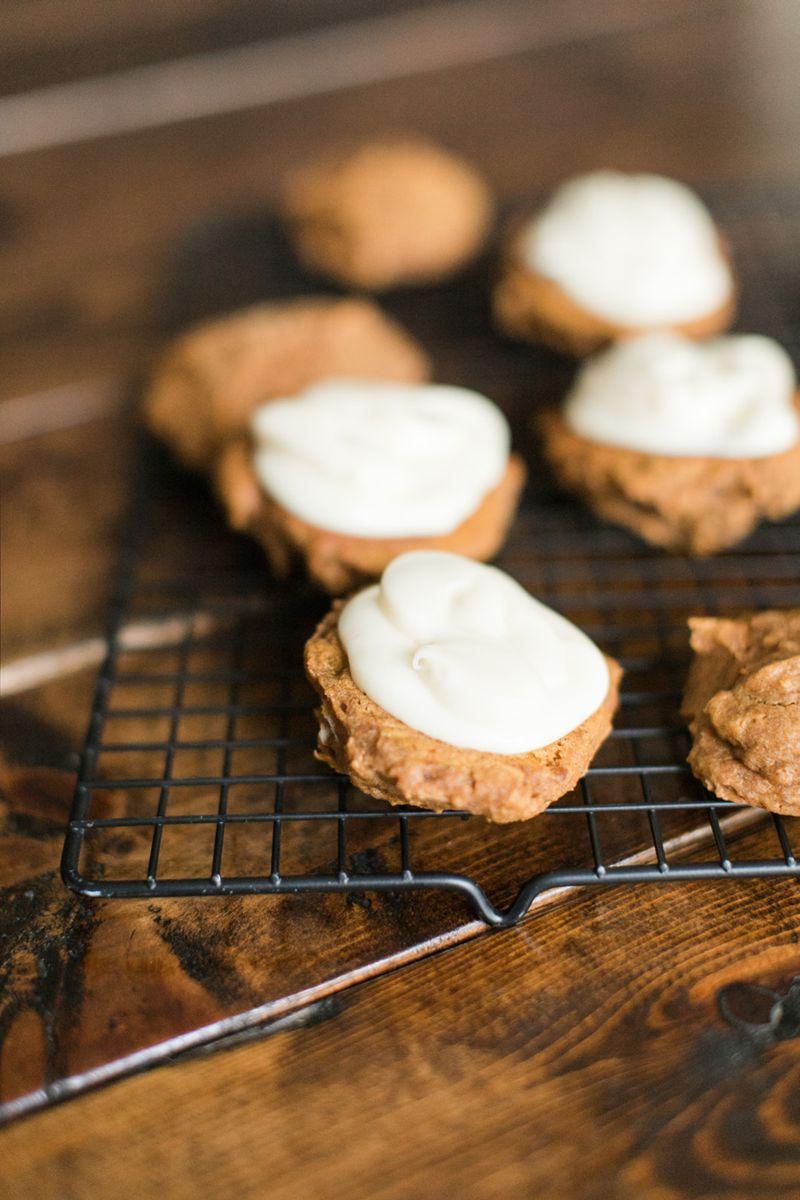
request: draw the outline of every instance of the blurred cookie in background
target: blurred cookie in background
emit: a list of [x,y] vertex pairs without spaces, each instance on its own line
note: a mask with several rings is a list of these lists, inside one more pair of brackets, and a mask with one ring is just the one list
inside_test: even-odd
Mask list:
[[149,428],[167,443],[187,466],[202,469],[210,464],[220,446],[246,429],[254,409],[271,398],[296,394],[313,382],[338,376],[416,383],[429,378],[429,364],[424,352],[411,336],[369,300],[316,297],[275,304],[261,304],[200,325],[176,339],[161,357],[143,401],[143,415]]
[[508,334],[578,356],[591,353],[608,342],[652,330],[672,329],[692,338],[703,338],[728,329],[734,315],[736,290],[727,246],[707,209],[691,190],[674,180],[655,175],[597,171],[563,184],[539,213],[513,227],[506,239],[500,278],[494,290],[493,304],[497,325]]
[[299,258],[308,269],[355,288],[379,291],[403,285],[432,283],[450,276],[477,254],[488,235],[494,207],[489,187],[480,174],[460,157],[418,136],[375,139],[347,149],[334,149],[288,175],[282,190],[281,207]]

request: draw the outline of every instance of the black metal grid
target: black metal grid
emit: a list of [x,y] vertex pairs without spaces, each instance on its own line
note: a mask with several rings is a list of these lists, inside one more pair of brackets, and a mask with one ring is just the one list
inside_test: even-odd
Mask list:
[[[549,491],[544,469],[539,470],[500,564],[541,598],[580,625],[627,668],[616,727],[578,788],[533,822],[499,829],[460,814],[391,807],[363,796],[313,760],[313,695],[302,677],[301,644],[325,605],[307,586],[271,582],[255,548],[225,530],[196,484],[178,475],[158,449],[147,443],[120,591],[98,684],[64,849],[64,882],[85,895],[108,897],[203,896],[251,893],[341,892],[359,900],[365,893],[439,889],[461,892],[484,921],[497,927],[517,922],[540,894],[556,887],[800,875],[792,823],[729,804],[707,793],[684,764],[689,740],[676,712],[688,659],[685,618],[691,613],[732,613],[800,601],[800,519],[764,526],[737,550],[701,561],[663,555],[617,529],[600,524],[575,501]],[[795,284],[786,268],[800,246],[800,210],[787,208],[786,197],[728,200],[726,219],[745,283],[745,327],[773,333],[796,351],[800,345]],[[537,368],[529,353],[497,345],[488,333],[471,346],[476,365],[496,355],[489,371],[512,378]],[[751,859],[742,825],[772,822],[774,856]],[[540,374],[558,392],[568,377],[568,367],[544,357]],[[504,397],[520,432],[531,401]],[[441,293],[434,303],[451,310],[455,296]]]

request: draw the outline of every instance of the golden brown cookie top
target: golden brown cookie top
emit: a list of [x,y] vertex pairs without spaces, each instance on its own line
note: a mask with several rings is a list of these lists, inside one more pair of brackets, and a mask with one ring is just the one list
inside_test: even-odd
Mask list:
[[718,646],[724,648],[731,657],[731,669],[737,672],[748,671],[767,662],[800,654],[800,607],[782,610],[767,610],[748,618],[732,619],[709,617],[692,617],[689,622],[692,648],[699,653],[706,652]]
[[429,363],[423,351],[401,327],[367,299],[335,299],[317,297],[283,303],[258,305],[202,324],[178,338],[166,351],[156,369],[144,402],[144,416],[151,429],[166,441],[189,466],[206,467],[220,444],[244,431],[255,408],[268,399],[295,394],[311,383],[334,376],[419,382],[429,377]]
[[779,811],[800,811],[800,609],[766,611],[748,619],[691,618],[691,645],[698,657],[693,665],[684,709],[704,738],[696,740],[691,763],[698,773],[712,772],[711,785],[715,784],[714,771],[728,792],[715,788],[728,798],[763,804]]
[[488,232],[493,206],[487,184],[471,166],[452,153],[419,137],[389,137],[334,151],[292,172],[284,184],[281,204],[292,229],[299,256],[310,269],[320,271],[347,284],[377,290],[404,283],[432,281],[448,275],[476,252]]

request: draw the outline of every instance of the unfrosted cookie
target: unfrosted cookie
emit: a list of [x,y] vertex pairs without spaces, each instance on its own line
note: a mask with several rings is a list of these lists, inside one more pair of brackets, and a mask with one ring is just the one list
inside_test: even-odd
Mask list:
[[748,535],[763,518],[779,519],[800,507],[800,417],[793,370],[785,353],[767,338],[727,337],[700,347],[671,335],[652,335],[610,348],[583,368],[562,412],[547,412],[540,422],[545,451],[561,484],[581,495],[600,516],[630,529],[648,541],[673,551],[705,555],[732,545]]
[[493,404],[475,393],[433,385],[414,386],[338,380],[313,387],[293,398],[264,405],[253,417],[250,436],[229,442],[215,461],[214,483],[233,527],[251,533],[262,544],[276,573],[284,577],[298,560],[314,582],[332,594],[341,594],[379,575],[394,557],[416,548],[449,550],[476,559],[489,559],[499,551],[515,512],[526,473],[520,457],[510,453],[508,424]]
[[735,286],[727,247],[698,198],[681,184],[663,177],[602,171],[580,177],[562,186],[540,213],[523,223],[517,223],[506,238],[500,278],[492,296],[497,322],[506,333],[579,356],[590,354],[608,342],[654,329],[672,329],[694,338],[704,338],[729,328],[735,309]]
[[335,151],[293,172],[284,185],[281,204],[300,258],[308,268],[355,287],[380,290],[403,284],[432,282],[448,276],[476,254],[488,233],[493,207],[487,184],[469,164],[447,151],[418,137],[373,140],[353,149]]
[[800,816],[800,608],[762,612],[740,620],[696,616],[689,620],[693,655],[682,708],[694,738],[688,761],[694,773],[707,788],[723,799],[763,808],[786,815]]
[[220,446],[246,429],[253,410],[268,398],[294,394],[316,380],[339,376],[419,382],[428,377],[429,364],[423,351],[406,332],[368,300],[313,298],[278,304],[259,305],[203,324],[183,335],[170,346],[158,364],[142,406],[147,424],[189,467],[208,467]]
[[575,786],[610,729],[622,670],[573,626],[538,603],[501,572],[448,555],[410,554],[394,561],[380,582],[346,603],[337,602],[305,646],[306,671],[321,700],[317,757],[350,778],[363,791],[388,803],[467,811],[501,824],[533,817]]

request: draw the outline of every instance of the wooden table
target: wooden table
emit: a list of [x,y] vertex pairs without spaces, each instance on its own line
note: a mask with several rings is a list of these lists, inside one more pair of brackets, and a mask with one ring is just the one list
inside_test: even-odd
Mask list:
[[[0,335],[4,352],[0,436],[6,483],[3,511],[3,806],[0,929],[7,947],[0,965],[0,1097],[7,1102],[0,1195],[9,1197],[170,1196],[437,1198],[787,1198],[800,1192],[800,998],[788,989],[800,971],[800,922],[796,884],[773,882],[575,893],[491,937],[456,899],[433,895],[344,907],[342,898],[251,897],[227,901],[91,902],[66,893],[57,876],[58,853],[97,665],[133,465],[134,385],[166,334],[192,318],[263,295],[264,216],[280,171],[331,136],[410,127],[435,135],[480,162],[510,208],[567,174],[599,165],[659,170],[702,184],[800,185],[800,17],[795,0],[600,0],[435,6],[426,12],[357,0],[275,6],[205,0],[190,16],[175,0],[151,7],[49,2],[0,13],[5,87],[25,100],[0,99],[0,135],[10,139],[0,178]],[[733,998],[752,1028],[722,1019],[720,992],[742,981],[788,996],[778,1028],[763,1029],[770,997],[742,989]],[[457,344],[437,363],[441,376],[460,382]],[[93,91],[35,91],[94,75]],[[760,825],[743,833],[757,855],[770,833]],[[112,74],[161,61],[156,75]],[[182,74],[174,58],[207,52]],[[166,80],[166,102],[144,102]],[[244,56],[222,52],[256,38]]]

